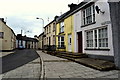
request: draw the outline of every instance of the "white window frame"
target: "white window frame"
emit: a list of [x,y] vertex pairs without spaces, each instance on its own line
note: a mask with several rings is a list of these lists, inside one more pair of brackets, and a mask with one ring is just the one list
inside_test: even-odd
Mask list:
[[[65,46],[61,44],[64,43],[64,36],[59,36],[58,39],[58,45],[59,47],[63,47]],[[62,39],[63,37],[63,41]]]
[[63,20],[60,24],[60,33],[64,32],[64,22]]
[[95,22],[95,5],[94,4],[82,10],[82,15],[83,19],[82,23],[83,27],[85,25],[91,24]]
[[[86,48],[87,48],[90,49],[88,48],[93,49],[91,48],[98,49],[108,49],[108,28],[106,27],[101,27],[103,28],[99,28],[91,30],[86,31]],[[92,44],[87,43],[91,41],[90,40],[93,40],[93,46],[90,45]],[[93,34],[93,37],[91,38],[88,38],[89,35],[91,37]],[[88,32],[89,33],[92,32],[92,35],[90,33],[88,36]],[[100,30],[104,30],[102,31],[103,33],[100,32]],[[101,42],[101,43],[100,44],[100,42]]]
[[[104,48],[108,47],[108,31],[107,27],[105,28],[98,29],[98,33],[99,39],[98,37],[99,48]],[[101,33],[101,38],[100,35],[100,30],[104,33]],[[101,41],[101,45],[100,43]]]
[[[86,45],[87,48],[93,48],[93,40],[94,42],[93,37],[93,30],[89,30],[91,31],[86,31]],[[87,35],[88,34],[89,32],[89,35]]]

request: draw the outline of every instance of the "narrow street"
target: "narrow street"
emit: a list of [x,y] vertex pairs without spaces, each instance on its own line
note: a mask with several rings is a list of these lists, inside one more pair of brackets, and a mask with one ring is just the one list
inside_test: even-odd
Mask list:
[[72,79],[74,80],[76,78],[80,79],[80,78],[84,79],[88,79],[89,80],[91,78],[100,78],[104,79],[105,77],[105,80],[118,80],[118,78],[120,75],[119,76],[120,72],[120,71],[117,70],[103,71],[96,70],[92,68],[87,67],[83,65],[70,61],[66,59],[61,58],[54,56],[52,56],[48,54],[44,53],[40,51],[37,51],[37,53],[41,56],[43,63],[43,67],[42,65],[43,69],[43,78],[47,79],[48,80],[52,78],[57,78],[55,79],[61,80],[68,79],[68,78],[72,80]]
[[83,79],[81,80],[87,79],[89,80],[91,78],[95,79],[96,78],[101,78],[107,80],[118,80],[120,71],[116,70],[105,71],[101,71],[88,67],[85,66],[74,62],[66,59],[61,58],[44,53],[42,51],[38,50],[37,51],[30,49],[31,50],[25,49],[23,50],[18,50],[13,53],[7,54],[3,54],[2,61],[2,75],[3,79],[1,80],[40,80],[40,78],[45,80],[54,79],[62,80],[67,79],[71,80],[76,79]]
[[20,79],[20,80],[25,79],[25,80],[28,79],[35,80],[39,80],[40,74],[40,60],[39,56],[36,52],[35,50],[29,49],[25,49],[21,50],[17,50],[13,53],[7,54],[9,55],[4,54],[4,52],[1,54],[3,55],[2,60],[2,75],[3,79],[1,80],[13,80],[13,78],[17,78],[17,80]]

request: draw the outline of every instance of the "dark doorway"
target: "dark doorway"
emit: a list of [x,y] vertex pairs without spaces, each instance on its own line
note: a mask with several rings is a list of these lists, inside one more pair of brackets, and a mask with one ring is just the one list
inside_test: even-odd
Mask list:
[[78,53],[82,53],[82,32],[78,32],[77,35],[78,33]]

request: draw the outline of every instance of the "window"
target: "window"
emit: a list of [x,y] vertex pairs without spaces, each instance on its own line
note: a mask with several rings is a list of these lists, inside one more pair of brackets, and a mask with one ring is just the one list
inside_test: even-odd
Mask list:
[[58,47],[64,47],[64,37],[58,37]]
[[0,32],[0,38],[3,38],[4,34],[3,32]]
[[47,38],[47,46],[48,44],[48,36]]
[[103,28],[101,28],[93,30],[87,31],[86,34],[86,44],[87,48],[107,48],[108,46],[108,38],[107,27]]
[[53,24],[53,31],[57,30],[56,29],[56,26],[54,22]]
[[49,33],[48,30],[49,31],[47,26],[47,34]]
[[53,45],[55,45],[55,36],[53,34]]
[[83,23],[81,24],[86,25],[93,23],[94,21],[95,23],[95,7],[96,6],[92,5],[83,10]]
[[45,29],[45,34],[47,34],[46,27]]
[[49,34],[51,31],[51,26],[49,24]]
[[85,34],[87,34],[87,38],[86,39],[87,43],[87,47],[93,47],[93,31],[89,31]]
[[108,37],[107,32],[107,28],[103,28],[98,30],[99,36],[99,47],[108,47],[108,39],[107,35]]
[[61,22],[60,25],[60,33],[64,32],[64,22]]

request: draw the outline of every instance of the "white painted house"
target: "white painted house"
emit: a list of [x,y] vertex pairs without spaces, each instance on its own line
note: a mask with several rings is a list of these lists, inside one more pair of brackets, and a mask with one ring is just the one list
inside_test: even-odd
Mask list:
[[114,53],[113,52],[112,34],[111,22],[110,17],[110,11],[109,7],[108,0],[94,0],[93,2],[93,0],[89,2],[84,3],[86,4],[80,5],[80,7],[76,9],[74,15],[73,13],[74,17],[74,32],[75,36],[74,40],[75,52],[84,53],[85,53],[92,57],[96,58],[100,58],[100,59],[102,58],[110,60],[113,60]]

